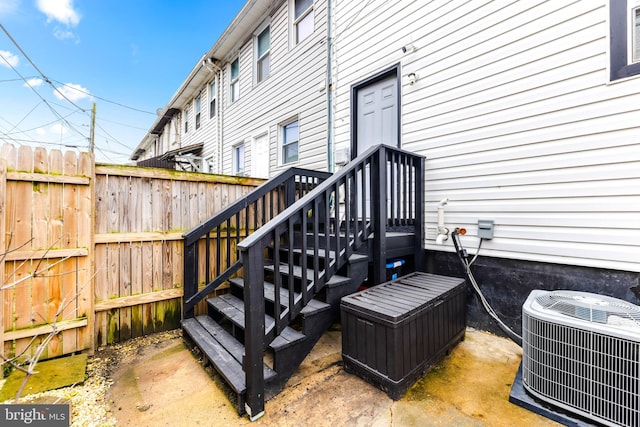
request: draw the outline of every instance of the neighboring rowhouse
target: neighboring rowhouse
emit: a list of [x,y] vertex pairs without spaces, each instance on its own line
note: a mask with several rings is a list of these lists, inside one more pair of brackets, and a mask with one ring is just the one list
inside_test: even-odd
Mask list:
[[[327,170],[343,164],[373,144],[386,143],[426,156],[426,226],[427,272],[462,275],[449,233],[458,226],[469,231],[461,240],[472,255],[478,246],[478,220],[494,221],[493,238],[484,240],[473,271],[497,309],[513,326],[519,321],[522,303],[531,289],[576,289],[602,293],[639,303],[640,240],[640,0],[527,1],[490,0],[458,1],[306,1],[250,1],[185,81],[139,147],[146,157],[180,155],[180,150],[198,152],[212,172],[270,176],[291,165]],[[438,228],[436,211],[439,205],[444,210],[444,223]],[[473,307],[471,320],[488,327]],[[262,36],[269,29],[268,43]]]
[[212,47],[196,64],[187,78],[168,103],[159,113],[158,118],[130,158],[142,164],[156,165],[159,160],[176,162],[178,168],[206,172],[265,177],[292,166],[327,168],[327,5],[325,1],[300,0],[273,1],[258,0],[248,2]]
[[445,228],[462,227],[469,231],[462,241],[471,254],[477,252],[477,220],[494,220],[494,239],[484,241],[474,268],[478,280],[507,319],[519,319],[521,306],[531,288],[568,288],[608,294],[640,304],[638,276],[640,269],[640,58],[640,2],[623,0],[599,1],[387,1],[357,2],[338,0],[334,3],[334,45],[335,147],[337,152],[348,150],[352,158],[370,144],[386,142],[426,156],[426,246],[430,272],[462,274],[450,238],[437,245],[436,209],[443,200]]

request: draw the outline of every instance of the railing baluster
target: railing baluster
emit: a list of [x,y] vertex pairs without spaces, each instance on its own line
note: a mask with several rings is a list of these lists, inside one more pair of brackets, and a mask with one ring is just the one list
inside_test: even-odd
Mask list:
[[280,260],[281,247],[280,243],[281,237],[277,232],[274,232],[273,244],[274,248],[273,270],[274,278],[274,318],[278,325],[281,315],[281,309],[280,292],[282,288],[282,276],[280,270],[281,261]]
[[206,259],[205,264],[205,283],[209,283],[210,279],[210,258],[211,254],[210,245],[210,234],[207,234],[205,240],[205,255]]
[[[288,220],[288,225],[286,230],[288,243],[288,255],[287,259],[288,273],[288,289],[290,294],[294,294],[295,290],[294,263],[294,250],[293,246],[294,228],[294,219],[293,217]],[[303,271],[301,282],[302,280],[301,289],[307,288],[304,280],[305,274]],[[293,306],[290,306],[290,312],[293,308]]]
[[[302,279],[302,297],[303,305],[307,304],[309,300],[308,283],[308,265],[307,252],[308,246],[307,241],[307,237],[308,229],[307,231],[308,219],[308,211],[305,207],[302,212],[301,223],[302,232],[301,233],[301,257]],[[290,299],[290,307],[293,307],[293,297],[291,294]]]
[[220,258],[221,250],[221,228],[219,225],[216,229],[216,251],[215,255],[216,259],[216,270],[214,274],[219,275],[221,271],[221,256]]
[[313,202],[313,249],[314,253],[313,257],[314,275],[314,286],[318,292],[319,290],[319,272],[320,268],[319,261],[319,249],[320,219],[321,215],[320,210],[320,198],[315,198]]

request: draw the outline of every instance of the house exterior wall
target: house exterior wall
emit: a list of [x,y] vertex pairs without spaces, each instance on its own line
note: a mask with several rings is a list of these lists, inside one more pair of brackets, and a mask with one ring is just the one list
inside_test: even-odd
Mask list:
[[[571,265],[640,273],[640,79],[636,77],[610,82],[608,66],[609,9],[606,1],[551,2],[541,1],[377,1],[365,3],[335,0],[334,47],[335,140],[336,150],[350,148],[351,86],[398,62],[402,73],[401,98],[401,147],[426,156],[426,248],[430,251],[454,251],[450,239],[443,245],[435,245],[438,201],[448,197],[444,219],[448,228],[462,227],[469,231],[463,242],[474,253],[478,219],[495,220],[495,238],[483,242],[481,254],[500,259],[524,260],[552,265]],[[409,85],[408,73],[415,73],[418,81]],[[401,47],[411,44],[417,49],[403,53]]]
[[[327,120],[326,61],[327,13],[326,2],[319,0],[314,3],[314,33],[294,47],[291,38],[291,21],[290,12],[291,2],[284,1],[268,16],[256,23],[255,32],[247,35],[247,41],[225,59],[222,69],[221,88],[223,115],[222,173],[233,174],[233,148],[239,144],[245,144],[245,170],[251,175],[253,158],[252,143],[255,138],[266,135],[269,142],[269,174],[273,175],[291,166],[327,170]],[[297,117],[299,124],[299,162],[283,164],[281,152],[281,125]],[[256,79],[255,52],[256,36],[266,25],[270,25],[270,72],[268,77],[259,84]],[[239,57],[240,71],[239,98],[232,103],[230,97],[230,64]]]

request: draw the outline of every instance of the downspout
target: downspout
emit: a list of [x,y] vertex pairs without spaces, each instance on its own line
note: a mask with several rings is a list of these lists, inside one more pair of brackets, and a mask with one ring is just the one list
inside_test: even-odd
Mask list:
[[332,65],[332,23],[332,0],[328,0],[327,11],[328,16],[327,21],[327,120],[328,124],[327,141],[327,152],[328,170],[330,173],[334,173],[333,136],[333,110],[332,106],[333,98],[332,94],[333,90]]
[[215,172],[217,174],[222,174],[222,156],[223,120],[223,112],[221,95],[222,73],[222,69],[216,62],[215,58],[208,58],[203,61],[203,65],[206,69],[210,64],[214,69],[214,79],[216,90],[216,106],[217,110],[216,113],[217,129],[216,133],[217,139],[217,154],[216,158],[217,168]]

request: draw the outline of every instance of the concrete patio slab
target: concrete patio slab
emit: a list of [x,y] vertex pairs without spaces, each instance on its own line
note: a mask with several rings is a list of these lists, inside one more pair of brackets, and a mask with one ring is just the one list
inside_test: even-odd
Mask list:
[[465,340],[411,388],[401,400],[393,401],[384,392],[343,370],[341,355],[341,334],[339,330],[328,331],[289,381],[283,392],[266,403],[265,415],[253,424],[245,416],[240,418],[213,375],[207,372],[179,338],[173,338],[159,345],[142,349],[135,357],[121,364],[112,375],[114,383],[110,390],[111,411],[121,425],[150,426],[229,426],[237,425],[278,426],[550,426],[559,425],[509,402],[509,393],[521,359],[521,349],[510,340],[468,328]]

